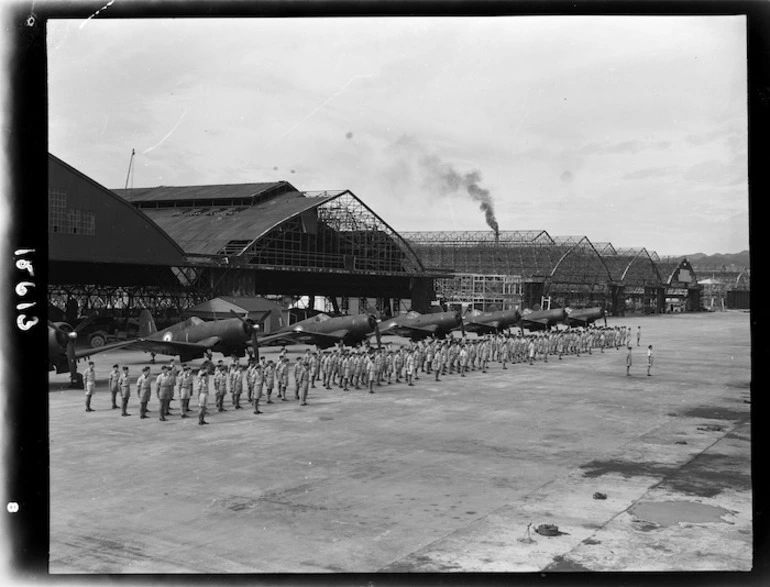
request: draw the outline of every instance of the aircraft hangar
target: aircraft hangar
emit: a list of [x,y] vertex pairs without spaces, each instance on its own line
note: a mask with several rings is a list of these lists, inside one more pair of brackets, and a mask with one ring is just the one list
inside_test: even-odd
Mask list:
[[54,307],[78,311],[81,315],[98,308],[125,309],[146,307],[162,317],[165,310],[171,316],[217,296],[253,296],[269,294],[330,298],[335,310],[357,312],[360,304],[350,303],[356,298],[377,298],[378,309],[389,312],[403,300],[416,311],[427,311],[433,297],[432,278],[405,240],[351,191],[300,192],[288,182],[125,189],[109,190],[49,153],[49,300]]
[[[430,270],[456,273],[453,277],[437,279],[435,285],[436,293],[449,304],[469,305],[483,310],[533,307],[539,305],[586,307],[601,305],[617,316],[630,312],[657,313],[665,312],[673,298],[684,310],[700,310],[700,290],[694,269],[686,259],[662,261],[656,253],[643,248],[616,248],[610,243],[592,243],[587,236],[552,236],[545,230],[478,232],[460,231],[410,232],[401,233]],[[495,301],[492,305],[484,305],[490,299]]]

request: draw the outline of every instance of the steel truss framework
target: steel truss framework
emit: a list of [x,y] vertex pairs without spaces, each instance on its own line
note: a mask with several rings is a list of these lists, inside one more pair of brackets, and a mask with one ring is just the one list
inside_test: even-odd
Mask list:
[[[424,268],[419,258],[405,240],[349,191],[345,191],[308,213],[296,216],[277,226],[243,248],[240,256],[253,265],[317,271],[340,271],[387,275],[424,274]],[[304,193],[310,197],[318,194]]]
[[62,311],[66,311],[68,300],[77,301],[81,316],[94,311],[107,311],[113,314],[128,313],[131,309],[147,308],[155,315],[175,315],[200,303],[209,299],[208,293],[187,287],[171,288],[164,286],[119,286],[97,285],[48,285],[48,303]]
[[708,278],[720,281],[728,287],[732,289],[745,290],[750,290],[750,269],[746,267],[728,266],[723,265],[719,267],[708,267],[694,266],[700,280]]
[[522,307],[522,280],[520,276],[504,275],[469,274],[456,274],[453,278],[437,279],[435,283],[436,296],[451,305],[459,304],[464,308],[469,307],[483,311],[509,310]]
[[588,305],[605,303],[607,295],[607,285],[611,280],[611,275],[601,256],[586,236],[564,236],[552,237],[545,231],[501,231],[497,237],[491,232],[405,232],[401,234],[421,257],[426,267],[451,270],[462,273],[475,274],[508,275],[530,282],[542,282],[544,295],[550,296],[553,303],[561,305]]

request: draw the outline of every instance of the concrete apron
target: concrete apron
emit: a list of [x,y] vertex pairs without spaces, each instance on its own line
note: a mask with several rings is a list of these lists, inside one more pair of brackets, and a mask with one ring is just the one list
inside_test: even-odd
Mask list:
[[[495,572],[668,571],[673,569],[743,571],[751,570],[751,492],[749,448],[750,423],[725,426],[724,421],[681,417],[608,454],[538,488],[515,504],[506,506],[380,570],[390,572]],[[540,524],[556,524],[560,533],[554,537],[535,532]],[[606,495],[605,499],[594,498],[595,492]]]
[[[658,356],[652,378],[646,376],[640,349],[630,377],[626,377],[624,350],[502,369],[494,363],[487,375],[445,376],[439,384],[423,375],[414,388],[403,384],[379,387],[375,396],[361,391],[311,389],[308,407],[293,401],[261,406],[261,415],[238,409],[209,415],[210,426],[198,426],[196,418],[180,419],[178,400],[169,422],[159,422],[154,390],[149,420],[139,420],[135,394],[129,405],[130,418],[110,409],[105,379],[113,362],[129,366],[134,377],[149,357],[131,350],[94,356],[98,378],[92,413],[84,413],[83,392],[65,390],[67,375],[51,376],[49,399],[50,457],[50,573],[304,573],[402,571],[682,570],[750,568],[752,549],[748,390],[750,378],[748,315],[657,316],[643,320],[645,340],[655,343]],[[714,506],[704,521],[674,523],[666,515],[669,501],[685,502],[682,513],[696,506]],[[548,537],[533,532],[536,525],[555,523],[564,534]],[[607,494],[607,500],[593,500],[594,491]]]

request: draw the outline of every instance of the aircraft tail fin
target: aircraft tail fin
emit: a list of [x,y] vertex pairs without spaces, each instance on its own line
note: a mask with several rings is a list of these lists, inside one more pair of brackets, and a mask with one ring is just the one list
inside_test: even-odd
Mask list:
[[152,334],[157,332],[157,328],[153,318],[149,310],[144,309],[140,312],[139,319],[139,338],[146,338]]

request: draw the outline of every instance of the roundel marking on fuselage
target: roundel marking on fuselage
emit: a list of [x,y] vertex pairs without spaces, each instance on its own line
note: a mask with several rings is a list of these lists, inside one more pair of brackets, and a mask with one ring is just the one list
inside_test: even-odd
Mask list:
[[167,342],[169,342],[173,340],[173,334],[170,332],[168,332],[163,335],[163,340]]

